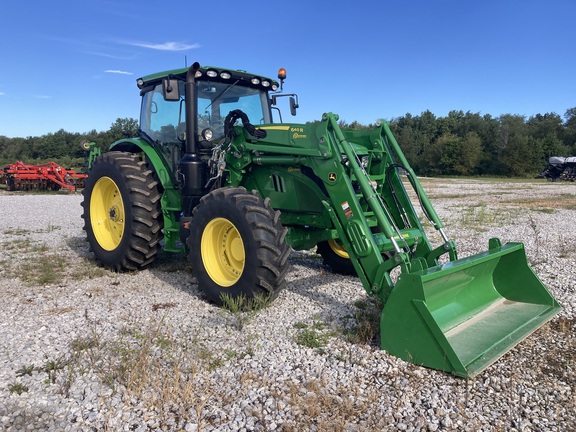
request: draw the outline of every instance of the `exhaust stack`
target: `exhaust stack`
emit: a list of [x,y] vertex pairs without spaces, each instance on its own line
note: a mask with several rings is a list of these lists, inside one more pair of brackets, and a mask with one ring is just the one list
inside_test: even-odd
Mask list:
[[197,152],[196,127],[196,120],[197,106],[195,76],[200,67],[199,62],[195,62],[188,70],[186,77],[185,91],[186,105],[186,129],[185,152],[179,163],[178,169],[182,194],[182,203],[185,214],[189,214],[200,198],[204,193],[204,186],[206,183],[206,164],[202,161]]

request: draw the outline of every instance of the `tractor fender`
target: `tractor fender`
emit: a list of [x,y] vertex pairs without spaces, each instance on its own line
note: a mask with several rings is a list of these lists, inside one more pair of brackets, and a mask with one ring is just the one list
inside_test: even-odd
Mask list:
[[152,165],[157,176],[165,190],[170,189],[174,189],[173,181],[164,163],[158,154],[158,153],[150,143],[142,138],[131,138],[129,139],[125,139],[119,140],[111,144],[109,150],[112,151],[123,151],[133,153],[139,153],[143,152]]
[[121,151],[133,153],[144,153],[152,166],[161,184],[162,188],[161,206],[163,214],[164,228],[163,227],[164,243],[164,250],[170,252],[184,252],[185,248],[183,245],[178,243],[185,231],[182,234],[180,230],[185,228],[185,219],[182,219],[182,225],[179,219],[182,211],[180,191],[176,188],[169,172],[165,164],[152,144],[141,138],[132,138],[119,140],[111,144],[109,151]]

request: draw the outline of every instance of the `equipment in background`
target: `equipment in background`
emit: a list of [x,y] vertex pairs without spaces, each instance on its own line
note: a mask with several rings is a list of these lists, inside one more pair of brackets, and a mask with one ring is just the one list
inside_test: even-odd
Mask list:
[[73,192],[78,188],[83,188],[87,174],[77,172],[73,169],[64,168],[54,162],[49,162],[36,165],[26,164],[21,161],[16,161],[15,163],[7,165],[0,171],[0,182],[5,183],[8,191],[50,190],[55,191],[62,189],[66,189]]
[[536,178],[546,178],[550,181],[576,181],[576,157],[563,157],[555,156],[549,158],[548,165]]

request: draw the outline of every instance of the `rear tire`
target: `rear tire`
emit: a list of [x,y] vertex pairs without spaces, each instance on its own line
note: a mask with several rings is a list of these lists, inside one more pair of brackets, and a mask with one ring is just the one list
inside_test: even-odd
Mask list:
[[272,210],[268,199],[264,200],[254,191],[250,193],[243,187],[218,189],[204,196],[194,210],[187,244],[190,251],[189,258],[200,289],[209,300],[219,305],[223,304],[222,295],[226,294],[233,299],[243,297],[247,299],[262,298],[274,299],[285,286],[285,276],[289,268],[288,258],[291,250],[285,241],[287,229],[280,224],[280,212]]
[[163,224],[160,201],[161,195],[160,186],[153,173],[139,156],[129,153],[112,151],[96,158],[87,178],[83,192],[84,200],[82,204],[83,208],[84,228],[92,251],[100,264],[116,271],[136,270],[144,268],[153,262],[160,248]]

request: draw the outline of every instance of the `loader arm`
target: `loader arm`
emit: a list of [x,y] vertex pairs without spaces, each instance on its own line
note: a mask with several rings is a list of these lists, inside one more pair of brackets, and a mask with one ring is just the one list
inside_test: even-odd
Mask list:
[[[338,125],[338,116],[328,113],[323,116],[324,125],[320,139],[327,143],[336,160],[325,160],[318,158],[313,159],[313,170],[323,181],[329,197],[323,203],[329,213],[340,240],[348,252],[351,260],[368,294],[375,294],[384,304],[394,286],[389,273],[399,265],[404,273],[419,270],[437,264],[437,259],[447,252],[452,260],[457,256],[454,243],[448,240],[442,229],[443,225],[385,122],[368,136],[351,136],[364,145],[354,145]],[[398,173],[398,169],[405,170],[425,215],[445,240],[441,247],[432,249],[417,213]],[[360,155],[357,149],[369,149]]]

